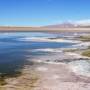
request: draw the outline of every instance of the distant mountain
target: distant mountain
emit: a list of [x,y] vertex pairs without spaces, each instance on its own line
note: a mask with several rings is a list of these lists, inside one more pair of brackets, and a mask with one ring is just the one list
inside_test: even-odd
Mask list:
[[64,23],[52,25],[42,26],[45,28],[90,28],[90,25],[88,24],[82,24],[78,23],[80,24],[76,23],[72,23],[66,22]]
[[75,25],[71,23],[60,23],[62,24],[58,24],[45,26],[43,27],[52,28],[66,28],[71,27],[75,27]]

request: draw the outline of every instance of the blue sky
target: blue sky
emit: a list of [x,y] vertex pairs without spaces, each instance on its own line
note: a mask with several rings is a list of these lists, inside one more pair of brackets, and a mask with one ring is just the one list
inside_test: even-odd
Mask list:
[[90,19],[90,0],[0,0],[0,25],[13,25],[18,26],[16,25],[21,26],[36,26],[52,24],[56,24],[62,22],[68,21],[69,20],[73,21]]

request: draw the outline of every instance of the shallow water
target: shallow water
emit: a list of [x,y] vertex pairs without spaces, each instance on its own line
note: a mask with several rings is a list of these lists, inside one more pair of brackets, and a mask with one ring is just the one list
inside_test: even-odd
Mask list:
[[[63,39],[64,35],[64,34],[49,33],[33,32],[11,32],[7,33],[9,32],[3,32],[5,33],[0,33],[0,73],[10,73],[16,71],[18,69],[24,68],[23,67],[24,65],[29,64],[30,64],[28,60],[29,57],[29,61],[32,57],[32,56],[37,57],[39,55],[47,55],[48,53],[49,52],[45,52],[43,49],[51,48],[51,49],[58,48],[56,49],[61,48],[67,48],[72,46],[73,44],[74,46],[74,43],[64,42],[50,42],[46,41],[48,42],[32,41],[31,39],[34,38],[51,38],[62,37]],[[22,38],[31,38],[30,40],[26,41],[28,40],[22,40]],[[42,49],[42,50],[43,51],[39,51],[33,52],[34,49],[34,51],[38,49]],[[70,34],[70,35],[74,36],[71,34]],[[68,33],[67,36],[69,35]],[[66,34],[65,35],[66,37]]]

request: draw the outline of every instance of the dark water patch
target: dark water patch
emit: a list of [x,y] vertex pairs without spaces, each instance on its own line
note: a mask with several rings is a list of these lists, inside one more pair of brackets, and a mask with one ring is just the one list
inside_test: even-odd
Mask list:
[[[19,70],[23,69],[24,67],[24,65],[33,65],[33,63],[31,63],[31,62],[26,59],[28,59],[27,54],[27,52],[25,51],[21,52],[23,51],[17,51],[9,52],[9,51],[6,53],[0,53],[0,73],[2,74],[6,74],[10,75],[14,73],[14,74]],[[29,52],[28,55],[30,55]],[[30,60],[30,57],[29,58]]]

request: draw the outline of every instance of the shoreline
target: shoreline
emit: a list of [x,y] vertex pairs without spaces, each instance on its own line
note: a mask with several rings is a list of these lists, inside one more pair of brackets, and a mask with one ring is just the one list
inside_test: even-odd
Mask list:
[[35,27],[25,27],[23,26],[24,27],[17,26],[19,27],[13,26],[0,26],[0,32],[90,32],[90,28],[49,28]]
[[[27,59],[30,63],[30,61],[34,63],[33,66],[27,65],[22,69],[22,73],[21,76],[12,78],[6,78],[7,84],[3,86],[0,86],[0,89],[5,90],[38,90],[57,90],[65,90],[72,89],[72,87],[74,87],[73,90],[85,90],[85,89],[89,90],[90,88],[90,74],[88,74],[90,65],[90,63],[88,63],[88,61],[90,62],[90,58],[86,56],[81,55],[82,51],[87,49],[89,47],[90,43],[90,42],[85,42],[81,41],[83,42],[78,43],[72,47],[68,48],[60,48],[52,49],[54,48],[37,49],[32,52],[34,52],[43,51],[41,52],[46,52],[49,54],[42,56],[32,57],[32,59],[29,58]],[[61,39],[54,39],[54,42],[58,40],[59,40],[60,43],[63,40]],[[50,39],[50,41],[53,41],[53,39]],[[72,41],[74,42],[74,41],[76,38]],[[44,40],[47,41],[47,39]],[[82,47],[84,48],[79,48]]]

